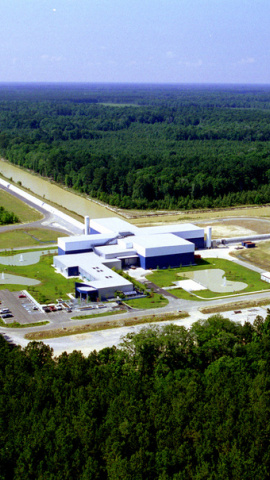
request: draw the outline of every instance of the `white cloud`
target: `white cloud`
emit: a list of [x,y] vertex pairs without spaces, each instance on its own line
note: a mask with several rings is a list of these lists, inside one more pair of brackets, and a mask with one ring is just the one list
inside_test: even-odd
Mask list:
[[167,51],[166,53],[166,57],[170,59],[172,59],[176,57],[176,54],[175,53],[171,51]]
[[40,57],[42,61],[45,61],[53,63],[62,61],[63,60],[63,56],[51,56],[47,54],[42,54],[44,55],[40,55],[42,56]]
[[243,58],[239,61],[236,63],[239,65],[251,64],[255,63],[255,59],[252,57],[246,57],[248,58]]
[[201,59],[197,59],[199,60],[193,62],[189,61],[182,61],[178,62],[179,65],[183,65],[190,68],[197,68],[202,66],[203,65],[203,61]]

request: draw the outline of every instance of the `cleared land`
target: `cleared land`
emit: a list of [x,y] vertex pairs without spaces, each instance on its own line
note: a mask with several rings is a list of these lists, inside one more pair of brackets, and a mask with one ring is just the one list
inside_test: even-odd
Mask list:
[[204,307],[200,307],[199,309],[201,313],[206,314],[210,314],[219,313],[236,310],[244,309],[261,306],[268,305],[270,300],[269,299],[264,299],[260,300],[244,301],[234,302],[226,304],[214,306]]
[[[249,217],[253,217],[255,221],[260,218],[270,219],[270,205],[266,205],[264,206],[254,206],[238,207],[223,209],[195,210],[191,211],[174,211],[170,212],[162,211],[149,211],[145,212],[132,210],[130,211],[122,210],[125,214],[130,215],[130,222],[139,226],[145,226],[162,225],[166,223],[188,222],[195,223],[199,221],[205,221],[207,226],[210,220],[229,218],[233,221],[233,217],[243,217],[243,222],[247,216],[247,221],[253,222]],[[121,214],[121,210],[117,209],[117,213]]]
[[250,249],[244,249],[237,251],[231,252],[231,255],[236,257],[240,259],[251,263],[265,270],[266,271],[270,271],[270,241],[263,242],[259,242],[256,244],[256,248]]
[[18,217],[21,223],[27,223],[35,221],[40,220],[42,217],[41,213],[34,209],[30,207],[25,203],[14,196],[6,192],[0,188],[0,205],[4,207],[6,210],[11,211]]
[[266,219],[262,219],[256,218],[252,219],[248,218],[244,219],[230,219],[224,219],[222,223],[220,222],[211,222],[200,223],[200,226],[204,228],[207,226],[212,226],[212,238],[226,238],[244,236],[248,236],[260,234],[265,234],[270,233],[270,221],[266,221]]

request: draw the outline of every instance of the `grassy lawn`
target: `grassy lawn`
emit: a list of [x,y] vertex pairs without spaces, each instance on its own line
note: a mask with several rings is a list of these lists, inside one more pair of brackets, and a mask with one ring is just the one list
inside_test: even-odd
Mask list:
[[[54,302],[57,297],[67,298],[67,293],[74,293],[74,287],[75,279],[66,279],[61,274],[57,274],[52,266],[53,260],[53,255],[49,254],[41,257],[39,263],[27,266],[12,266],[0,265],[0,271],[7,273],[21,275],[23,276],[40,280],[40,284],[36,286],[30,286],[26,288],[38,302],[43,303]],[[21,289],[21,285],[12,285],[4,284],[0,286],[1,289],[7,288],[11,291],[17,291]]]
[[6,210],[14,212],[22,223],[26,223],[35,221],[39,220],[43,217],[42,214],[33,208],[30,207],[22,201],[17,198],[9,193],[5,192],[5,191],[0,189],[0,205],[4,207]]
[[157,294],[153,294],[153,296],[151,297],[147,297],[135,299],[125,300],[126,304],[133,308],[140,309],[141,309],[162,308],[168,304],[168,300],[166,299],[161,295]]
[[[201,301],[201,299],[196,297],[196,295],[192,295],[192,294],[186,291],[181,288],[177,288],[169,291],[175,296],[181,299],[188,300],[197,301]],[[201,293],[199,292],[194,292],[199,294]],[[210,293],[212,293],[211,291]]]
[[8,250],[0,251],[0,257],[13,256],[20,254],[29,253],[35,251],[40,251],[44,252],[45,255],[49,249],[49,251],[54,251],[55,253],[53,254],[57,255],[58,249],[58,247],[54,245],[50,246],[45,245],[41,247],[33,249],[28,249],[27,247],[23,249]]
[[[165,270],[158,270],[147,276],[147,279],[160,287],[172,286],[174,281],[178,281],[184,279],[185,277],[181,275],[182,273],[207,269],[220,269],[224,270],[227,281],[234,281],[243,282],[248,285],[245,289],[235,293],[245,293],[263,290],[269,290],[269,286],[267,283],[260,281],[260,274],[241,266],[227,260],[212,258],[205,260],[202,259],[198,265]],[[228,293],[215,293],[208,290],[202,290],[195,293],[199,296],[207,299],[222,296],[226,296],[234,293],[234,292]],[[184,299],[184,291],[180,289],[175,289],[171,291],[171,293]],[[190,299],[197,299],[193,295]]]
[[59,232],[47,229],[36,229],[27,228],[23,229],[12,230],[7,232],[2,232],[0,236],[0,249],[5,249],[20,248],[30,246],[43,245],[50,246],[50,243],[56,243],[59,236],[66,236],[62,233],[60,234]]
[[82,315],[71,317],[71,320],[83,320],[92,318],[96,318],[106,316],[111,316],[126,313],[126,311],[124,310],[119,310],[117,311],[105,312],[101,313],[85,315]]
[[1,319],[0,320],[0,326],[8,328],[26,328],[31,327],[42,326],[50,323],[51,322],[44,320],[46,321],[34,322],[36,323],[21,324],[18,322],[14,322],[7,324]]
[[[175,268],[170,268],[162,270],[156,270],[152,273],[146,276],[147,279],[152,282],[161,288],[165,287],[172,286],[175,284],[172,282],[181,280],[185,278],[181,276],[181,273],[212,268],[222,268],[217,266],[213,266],[211,263],[212,259],[202,260],[195,266],[191,266]],[[214,263],[218,259],[213,259]]]

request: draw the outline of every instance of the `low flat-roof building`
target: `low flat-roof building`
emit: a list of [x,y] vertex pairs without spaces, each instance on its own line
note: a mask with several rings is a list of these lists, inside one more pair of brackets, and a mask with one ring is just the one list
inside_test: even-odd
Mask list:
[[[77,283],[76,288],[76,292],[80,292],[80,287],[85,286],[91,287],[88,295],[93,301],[97,298],[104,299],[113,297],[115,291],[121,291],[125,293],[133,291],[133,284],[112,270],[107,266],[102,258],[93,253],[84,253],[80,254],[68,255],[54,257],[54,265],[57,271],[66,277],[79,277],[82,281],[82,283]],[[110,267],[121,268],[121,263],[116,259],[110,261]]]
[[194,264],[194,248],[204,248],[204,230],[191,224],[181,224],[139,228],[121,219],[112,217],[110,218],[95,219],[90,221],[90,234],[58,239],[58,256],[54,257],[54,264],[58,271],[67,277],[76,276],[81,278],[84,282],[83,289],[81,284],[77,284],[77,293],[88,292],[91,298],[96,295],[100,298],[108,298],[116,291],[120,290],[126,293],[133,289],[132,284],[119,275],[109,269],[113,267],[119,269],[132,265],[136,265],[146,269],[177,267]]
[[170,233],[164,235],[146,235],[133,237],[133,245],[138,254],[140,261],[140,266],[145,269],[156,269],[157,267],[161,268],[176,267],[193,264],[194,262],[194,252],[195,248],[194,244],[176,236]]

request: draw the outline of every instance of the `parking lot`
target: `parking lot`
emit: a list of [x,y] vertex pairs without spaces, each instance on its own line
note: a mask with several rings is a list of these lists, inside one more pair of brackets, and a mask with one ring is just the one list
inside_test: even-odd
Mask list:
[[36,306],[34,302],[26,295],[22,292],[11,292],[8,290],[0,290],[0,300],[1,302],[0,309],[8,308],[14,317],[3,319],[7,324],[9,323],[18,322],[21,324],[26,324],[38,322],[49,319],[46,313],[39,310],[35,310]]

